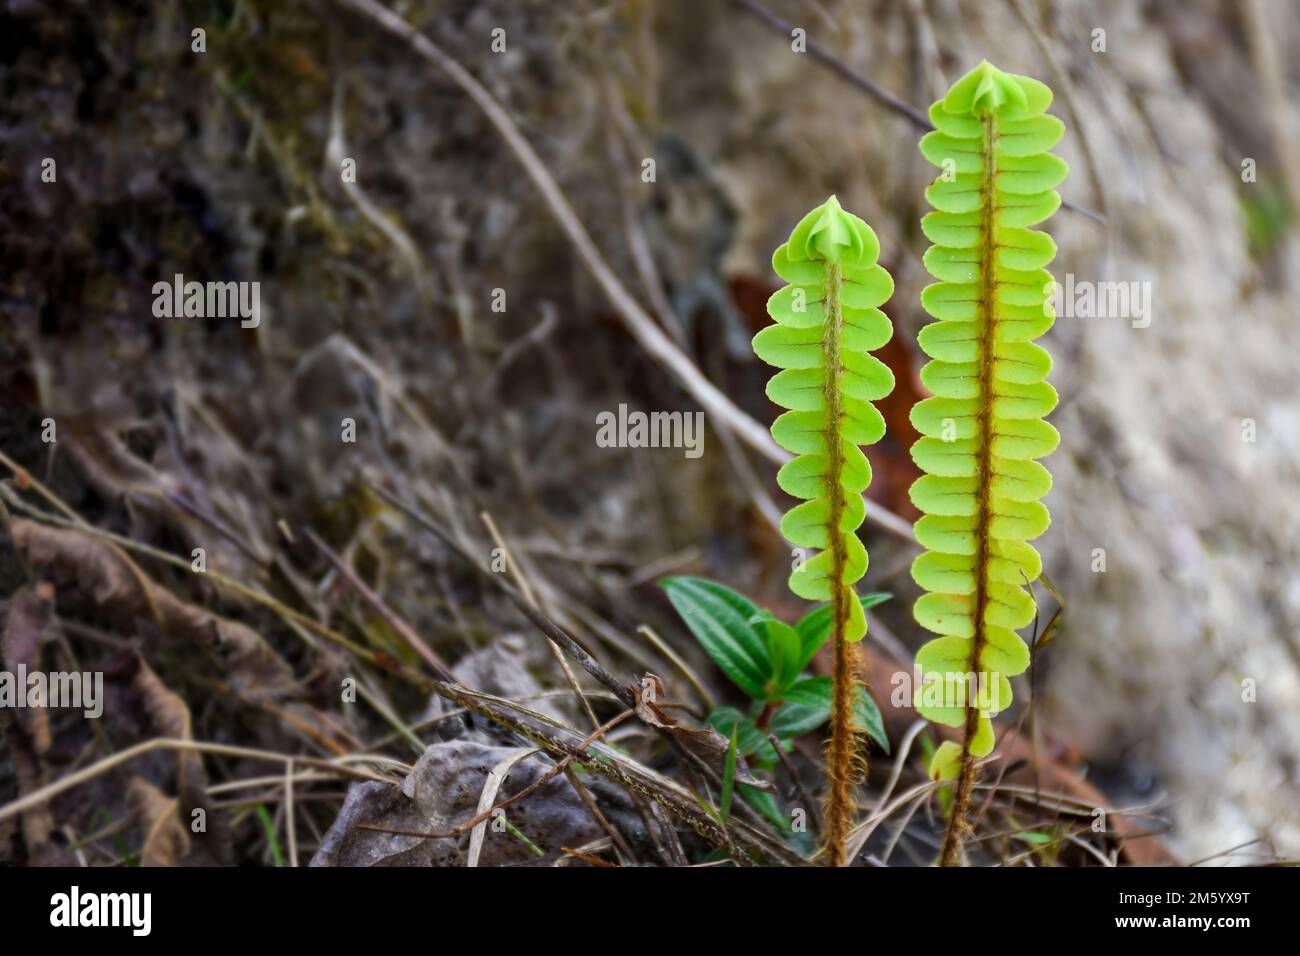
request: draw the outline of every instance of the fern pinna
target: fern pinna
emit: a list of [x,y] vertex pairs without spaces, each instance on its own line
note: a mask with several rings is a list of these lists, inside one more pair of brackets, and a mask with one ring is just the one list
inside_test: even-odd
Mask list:
[[931,243],[923,263],[938,281],[923,290],[922,305],[935,320],[921,330],[918,343],[930,358],[920,375],[933,396],[915,405],[910,418],[922,436],[911,451],[923,474],[912,487],[912,500],[923,513],[914,530],[925,550],[914,562],[912,576],[925,592],[914,605],[917,622],[940,637],[927,642],[916,655],[921,684],[916,690],[917,711],[934,722],[962,729],[960,743],[946,741],[936,750],[929,769],[934,780],[958,780],[941,856],[943,866],[958,862],[970,803],[975,759],[989,754],[995,742],[990,718],[1011,703],[1010,677],[1027,670],[1030,651],[1016,631],[1033,621],[1036,606],[1026,588],[1041,572],[1040,556],[1028,542],[1045,532],[1051,518],[1040,500],[1052,486],[1049,472],[1037,461],[1055,450],[1060,436],[1043,418],[1057,405],[1057,393],[1045,379],[1052,365],[1049,354],[1033,342],[1052,325],[1051,276],[1045,269],[1057,250],[1048,234],[1028,228],[1047,219],[1061,204],[1056,188],[1067,175],[1066,163],[1049,151],[1064,134],[1062,121],[1045,113],[1053,94],[1041,81],[1002,72],[986,61],[957,81],[929,112],[935,129],[921,139],[921,154],[944,171],[925,193],[933,208],[921,225]]
[[758,358],[781,369],[768,383],[767,395],[786,410],[771,426],[775,441],[797,456],[780,469],[776,481],[787,494],[804,501],[789,511],[781,521],[781,533],[794,545],[820,552],[797,565],[788,582],[793,593],[805,599],[831,602],[834,657],[826,844],[830,865],[844,865],[846,840],[852,812],[851,791],[861,765],[852,710],[856,670],[850,647],[867,633],[864,613],[852,587],[866,573],[867,553],[856,533],[866,514],[862,494],[871,480],[871,468],[859,445],[877,442],[885,432],[884,419],[871,403],[888,395],[895,385],[892,371],[869,353],[887,343],[893,333],[890,321],[879,308],[892,295],[893,280],[877,262],[879,242],[867,223],[843,210],[834,195],[805,216],[773,257],[773,268],[788,284],[770,298],[767,310],[776,323],[759,332],[752,344]]

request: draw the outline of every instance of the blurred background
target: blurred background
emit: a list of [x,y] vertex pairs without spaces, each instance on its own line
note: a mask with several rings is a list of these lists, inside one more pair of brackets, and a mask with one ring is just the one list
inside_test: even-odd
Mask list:
[[[1044,226],[1058,242],[1057,278],[1145,284],[1151,310],[1143,318],[1062,316],[1042,343],[1054,354],[1061,449],[1050,458],[1052,529],[1038,544],[1065,607],[1016,715],[1018,759],[1080,799],[1133,809],[1154,861],[1263,863],[1300,854],[1300,409],[1296,205],[1300,197],[1300,7],[1290,0],[997,0],[606,2],[6,2],[0,12],[0,432],[8,532],[0,551],[4,666],[41,660],[105,672],[104,719],[1,711],[0,803],[8,803],[138,742],[162,735],[327,759],[382,746],[409,763],[437,740],[440,794],[465,781],[469,817],[502,741],[411,727],[447,712],[374,662],[427,668],[410,631],[467,686],[514,699],[556,690],[539,708],[580,727],[551,652],[491,581],[368,489],[382,486],[420,509],[485,564],[503,542],[537,603],[622,678],[652,670],[682,699],[691,693],[644,623],[724,702],[730,692],[653,582],[667,573],[714,577],[791,620],[807,609],[785,589],[790,551],[770,523],[787,506],[754,435],[775,417],[749,344],[777,282],[768,260],[802,214],[831,194],[874,226],[898,290],[887,308],[898,332],[882,354],[898,376],[869,497],[898,523],[912,521],[909,406],[919,398],[924,189],[934,172],[916,150],[925,107],[982,58],[1049,83],[1065,126],[1066,207]],[[302,780],[296,817],[271,766],[237,753],[149,754],[0,822],[0,861],[113,863],[149,848],[150,824],[204,806],[223,824],[151,849],[155,862],[376,862],[376,852],[337,826],[347,782]],[[911,619],[913,544],[868,521],[869,590],[890,592],[866,641],[876,699],[924,638]],[[598,446],[596,415],[623,405],[645,411],[707,412],[703,452]],[[186,280],[259,282],[261,321],[157,315],[154,284]],[[447,863],[447,857],[406,846],[386,862]],[[884,785],[891,759],[875,753],[868,794]],[[312,625],[344,635],[371,658],[322,638]],[[360,703],[339,703],[341,680],[359,681]],[[896,743],[915,715],[885,713]],[[437,45],[431,50],[401,36],[404,22]],[[203,548],[208,574],[191,572],[192,549]]]

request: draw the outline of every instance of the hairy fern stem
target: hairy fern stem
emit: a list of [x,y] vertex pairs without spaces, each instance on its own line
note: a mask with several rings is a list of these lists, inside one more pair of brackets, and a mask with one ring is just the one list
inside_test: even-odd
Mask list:
[[[826,849],[830,867],[847,866],[846,852],[847,836],[852,820],[852,791],[858,740],[852,726],[852,702],[855,679],[847,638],[852,589],[843,583],[847,562],[843,539],[838,535],[831,535],[833,598],[833,683],[831,729],[827,760],[830,780],[826,811]],[[825,321],[822,346],[827,368],[824,391],[827,410],[826,444],[829,449],[841,447],[843,410],[840,394],[841,359],[840,354],[843,319],[840,303],[842,273],[838,262],[828,263],[824,296]],[[839,528],[843,521],[845,498],[841,482],[843,465],[839,455],[831,455],[828,460],[827,484],[830,492],[830,528]]]

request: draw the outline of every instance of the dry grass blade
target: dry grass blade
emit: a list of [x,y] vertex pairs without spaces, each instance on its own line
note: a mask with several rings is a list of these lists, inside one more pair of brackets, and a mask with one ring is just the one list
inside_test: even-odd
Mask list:
[[[521,748],[499,762],[489,773],[485,781],[479,798],[477,810],[480,815],[487,813],[492,809],[497,795],[511,769],[522,760],[539,752],[539,748]],[[490,821],[485,819],[474,826],[471,834],[466,865],[469,869],[477,867],[487,830]]]
[[[632,683],[619,681],[595,660],[575,639],[526,600],[511,586],[474,559],[458,541],[417,509],[381,488],[369,486],[372,491],[436,537],[506,594],[512,603],[545,637],[561,647],[567,654],[594,678],[613,692],[626,706],[635,711],[637,703]],[[650,723],[652,728],[691,769],[716,785],[721,785],[723,757],[726,751],[726,740],[708,725],[697,730],[662,727]],[[746,804],[740,803],[736,810],[761,831],[769,829],[771,825]],[[750,777],[743,782],[761,788],[765,784]],[[435,685],[437,692],[447,697],[448,685]],[[783,853],[798,859],[781,844],[777,843]]]
[[350,566],[313,531],[308,528],[302,531],[308,540],[348,582],[366,602],[370,604],[439,677],[445,680],[455,680],[449,667],[428,645],[403,618],[399,615],[363,581],[356,574]]
[[307,757],[292,757],[272,751],[229,745],[169,738],[155,738],[122,750],[48,784],[0,807],[0,822],[34,808],[43,806],[61,794],[142,756],[161,750],[218,754],[225,756],[282,763],[293,761],[302,765],[332,771],[338,776],[365,781],[394,782],[393,778],[371,771],[356,769],[348,764],[363,762],[409,769],[407,765],[383,756],[366,754],[353,755],[335,760],[325,760]]

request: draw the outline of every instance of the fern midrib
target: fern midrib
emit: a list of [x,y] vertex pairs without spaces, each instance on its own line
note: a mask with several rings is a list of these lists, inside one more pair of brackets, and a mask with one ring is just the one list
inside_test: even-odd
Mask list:
[[833,686],[830,767],[832,775],[828,827],[828,843],[831,866],[845,865],[842,853],[847,835],[850,774],[853,756],[849,720],[852,679],[845,635],[849,618],[848,589],[843,582],[847,558],[841,526],[846,505],[842,483],[843,461],[841,376],[843,369],[840,350],[843,324],[841,301],[842,270],[838,260],[827,260],[824,299],[823,353],[826,369],[824,391],[827,413],[825,437],[827,448],[827,485],[829,504],[828,544],[831,551],[833,626]]
[[829,546],[832,552],[832,594],[837,636],[847,619],[841,617],[842,608],[843,574],[846,556],[842,537],[839,530],[845,505],[842,485],[843,451],[841,432],[843,411],[840,383],[843,369],[840,351],[843,320],[841,305],[842,270],[838,261],[827,260],[824,300],[823,353],[826,369],[824,395],[827,407],[827,419],[825,437],[827,445],[827,479],[830,510]]
[[[996,172],[996,122],[992,113],[984,117],[985,137],[984,214],[981,226],[982,254],[979,394],[980,398],[979,434],[977,461],[976,591],[970,671],[978,675],[982,650],[986,640],[985,612],[988,601],[988,576],[991,514],[990,491],[993,474],[992,458],[995,352],[995,335],[998,283],[995,257],[997,249],[995,230],[997,215]],[[972,703],[968,687],[966,737],[964,759],[968,759],[979,711]]]
[[988,602],[988,570],[990,558],[990,527],[991,523],[990,486],[992,475],[993,385],[994,381],[997,292],[995,227],[998,209],[996,203],[996,126],[993,114],[984,115],[984,174],[982,183],[981,258],[979,352],[979,397],[978,438],[976,456],[975,598],[973,612],[973,631],[967,675],[976,682],[966,686],[966,710],[959,781],[953,813],[958,826],[949,828],[942,855],[944,865],[955,863],[960,847],[960,828],[965,825],[974,775],[971,747],[978,729],[980,712],[976,695],[981,671],[981,659],[986,640],[985,614]]

